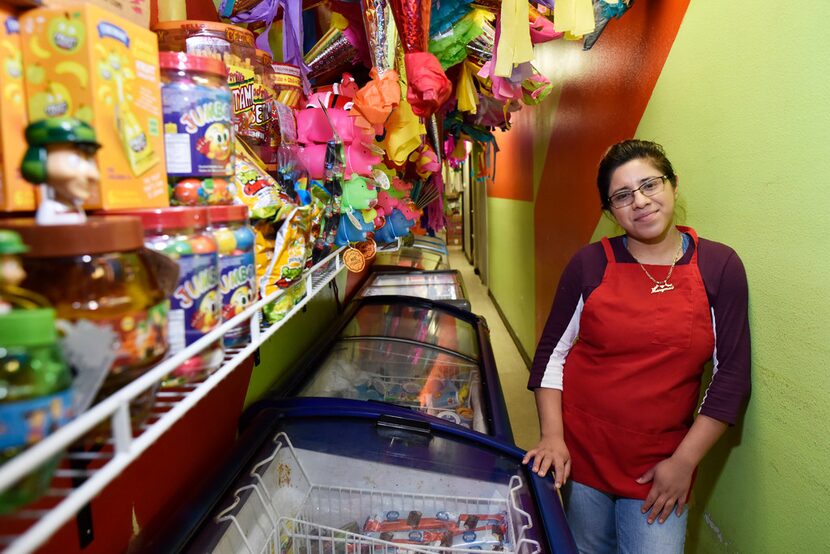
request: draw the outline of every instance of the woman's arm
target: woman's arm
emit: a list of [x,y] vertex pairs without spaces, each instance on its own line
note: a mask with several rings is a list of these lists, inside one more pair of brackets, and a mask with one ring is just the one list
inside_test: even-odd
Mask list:
[[541,438],[536,447],[527,452],[523,460],[524,465],[533,460],[532,471],[541,476],[545,476],[548,470],[553,468],[556,488],[559,488],[566,483],[571,469],[570,454],[564,441],[561,402],[562,391],[558,389],[544,388],[536,388],[535,395],[540,424]]
[[681,515],[687,499],[694,471],[705,455],[727,429],[727,424],[704,415],[699,415],[685,437],[671,457],[657,464],[636,481],[641,484],[654,482],[641,508],[642,513],[650,512],[647,523],[652,524],[657,518],[662,524],[671,513],[676,504],[676,515]]

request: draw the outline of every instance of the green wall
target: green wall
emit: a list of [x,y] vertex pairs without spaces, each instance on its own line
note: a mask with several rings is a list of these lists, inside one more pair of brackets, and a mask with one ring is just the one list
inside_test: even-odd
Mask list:
[[532,358],[536,341],[533,313],[535,309],[535,292],[533,267],[534,251],[533,229],[534,221],[534,206],[532,202],[519,201],[497,198],[488,198],[487,204],[488,216],[488,286],[527,354]]
[[[260,347],[258,364],[254,367],[245,402],[245,408],[257,400],[272,387],[288,376],[288,371],[338,316],[337,301],[334,291],[329,284],[305,305],[305,309],[297,313],[281,328]],[[344,269],[332,282],[336,282],[340,300],[342,300],[348,274]]]
[[[830,171],[830,78],[826,60],[830,58],[830,38],[813,2],[787,2],[692,2],[636,134],[663,143],[676,168],[689,222],[701,235],[734,246],[746,266],[750,288],[750,310],[753,346],[753,391],[744,423],[733,429],[702,465],[690,525],[689,552],[830,552],[830,440],[826,431],[830,418],[830,301],[825,288],[830,280],[830,249],[825,235],[830,228],[830,190],[825,181]],[[608,223],[602,222],[596,235],[606,231]]]

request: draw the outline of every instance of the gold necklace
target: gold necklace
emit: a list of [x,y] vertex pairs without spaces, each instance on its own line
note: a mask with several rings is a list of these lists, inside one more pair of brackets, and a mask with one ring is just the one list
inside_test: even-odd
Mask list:
[[668,282],[671,277],[674,268],[677,262],[682,257],[683,249],[683,241],[681,236],[680,245],[675,255],[666,277],[663,281],[659,281],[654,278],[637,258],[631,252],[626,244],[626,248],[647,276],[654,284],[651,290],[652,294],[660,293],[670,291],[674,289],[674,285]]

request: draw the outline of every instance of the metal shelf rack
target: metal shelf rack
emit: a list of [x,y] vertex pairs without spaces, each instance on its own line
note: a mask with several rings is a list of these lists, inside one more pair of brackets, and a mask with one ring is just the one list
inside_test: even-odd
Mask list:
[[[168,357],[142,376],[95,405],[66,425],[0,467],[0,492],[6,490],[50,461],[62,458],[74,467],[79,461],[86,462],[87,469],[58,469],[42,504],[55,504],[48,510],[23,509],[2,518],[13,518],[23,530],[21,534],[0,536],[0,546],[11,554],[32,552],[42,545],[201,400],[270,338],[343,270],[342,255],[344,248],[340,248],[311,268],[292,287],[272,293],[175,355]],[[163,379],[185,361],[209,347],[228,331],[247,321],[251,327],[251,342],[243,348],[226,350],[222,365],[203,381],[171,390],[159,389],[150,418],[134,434],[130,419],[130,403],[149,390],[156,388]],[[261,309],[296,287],[305,287],[305,296],[279,321],[271,325],[261,323]],[[111,438],[102,452],[66,452],[89,432],[110,421]],[[58,483],[66,483],[68,478],[83,482],[77,487],[61,487]]]

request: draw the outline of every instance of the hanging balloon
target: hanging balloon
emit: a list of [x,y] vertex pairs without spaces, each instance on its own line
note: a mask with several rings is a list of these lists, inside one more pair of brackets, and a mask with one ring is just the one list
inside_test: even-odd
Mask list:
[[426,117],[436,112],[441,105],[448,100],[453,86],[444,73],[440,63],[435,56],[427,52],[428,42],[431,0],[391,0],[390,4],[396,23],[405,55],[405,64],[408,84],[407,99],[416,115]]

